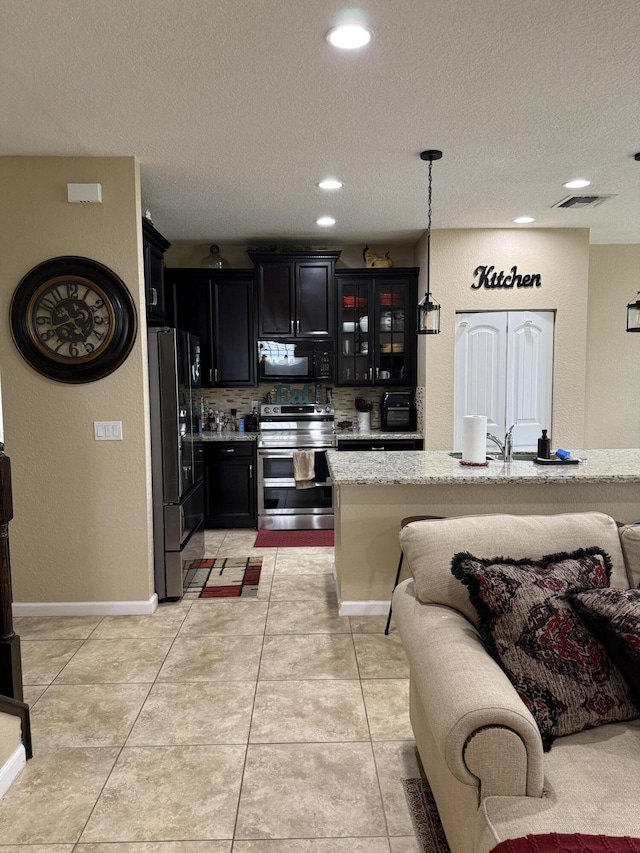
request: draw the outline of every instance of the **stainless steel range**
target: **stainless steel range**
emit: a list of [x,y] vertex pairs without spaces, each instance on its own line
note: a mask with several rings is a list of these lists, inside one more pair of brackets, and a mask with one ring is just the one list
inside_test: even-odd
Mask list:
[[[334,519],[331,482],[326,469],[326,449],[336,447],[334,431],[334,410],[331,405],[317,404],[287,404],[277,405],[263,404],[261,408],[260,431],[257,444],[258,462],[258,529],[334,529]],[[315,475],[312,486],[297,488],[294,476],[294,452],[301,450],[312,452]]]

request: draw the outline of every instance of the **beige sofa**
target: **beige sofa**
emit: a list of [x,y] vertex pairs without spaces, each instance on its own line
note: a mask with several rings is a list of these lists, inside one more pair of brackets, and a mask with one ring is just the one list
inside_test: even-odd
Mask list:
[[640,836],[640,721],[613,723],[555,739],[550,752],[544,752],[538,726],[498,664],[488,655],[476,629],[477,617],[464,585],[451,574],[451,558],[460,551],[480,557],[535,558],[595,545],[606,549],[612,561],[611,587],[640,587],[640,526],[618,527],[613,519],[597,512],[544,516],[476,516],[413,523],[401,531],[401,544],[411,576],[397,587],[393,597],[393,613],[410,665],[410,716],[419,754],[435,797],[452,853],[487,853],[503,839],[550,832]]

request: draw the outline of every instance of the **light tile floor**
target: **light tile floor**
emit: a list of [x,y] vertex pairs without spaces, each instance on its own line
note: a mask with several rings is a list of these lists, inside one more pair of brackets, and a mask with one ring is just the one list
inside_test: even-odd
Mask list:
[[19,618],[14,625],[21,638],[26,700],[32,703],[34,757],[0,803],[0,853],[350,853],[418,853],[400,779],[420,775],[408,714],[408,666],[396,631],[384,637],[385,617],[339,618],[332,572],[333,548],[252,549],[256,531],[207,531],[207,556],[262,554],[263,566],[258,598],[239,601],[197,601],[161,605],[152,617]]

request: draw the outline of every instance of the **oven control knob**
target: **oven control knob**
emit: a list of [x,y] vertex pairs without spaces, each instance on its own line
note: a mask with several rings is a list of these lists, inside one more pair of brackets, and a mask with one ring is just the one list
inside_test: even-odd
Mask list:
[[325,412],[330,414],[332,410],[330,405],[325,407]]
[[274,406],[273,409],[273,413],[275,414],[279,414],[280,412],[280,407],[278,406]]
[[319,414],[323,411],[321,407],[316,407],[315,410],[315,412]]
[[271,412],[271,408],[267,406],[265,406],[264,411],[265,414],[269,414]]

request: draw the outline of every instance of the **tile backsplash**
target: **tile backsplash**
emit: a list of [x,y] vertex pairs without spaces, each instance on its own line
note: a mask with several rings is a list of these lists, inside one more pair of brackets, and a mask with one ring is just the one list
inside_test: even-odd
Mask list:
[[[321,384],[321,400],[325,402],[327,386],[332,388],[333,401],[336,422],[350,420],[355,424],[356,420],[355,397],[361,397],[373,404],[372,415],[372,429],[380,428],[380,404],[385,390],[407,390],[403,389],[371,386],[359,387],[337,387]],[[273,384],[261,383],[255,388],[246,388],[202,389],[202,396],[207,410],[230,412],[232,408],[236,409],[238,417],[251,412],[254,401],[263,402],[269,392],[275,401],[275,389]],[[416,398],[418,418],[418,430],[422,430],[422,405],[423,389],[419,387],[416,391]],[[292,390],[309,388],[312,402],[315,398],[315,386],[312,382],[305,384],[290,384],[285,386]]]

